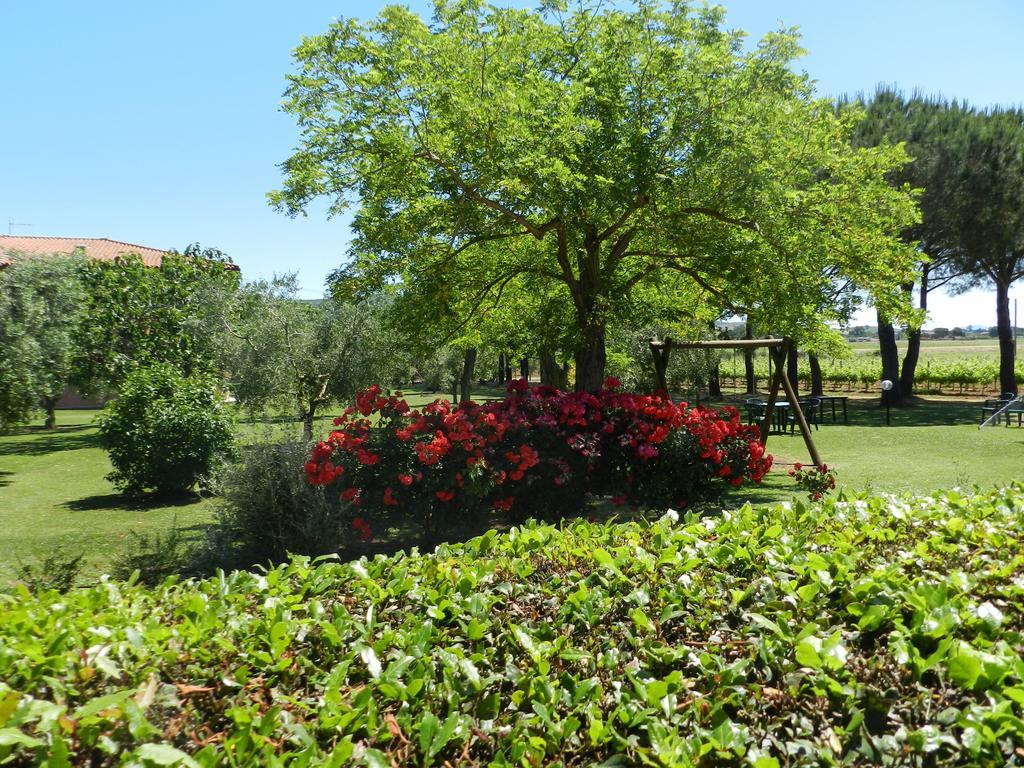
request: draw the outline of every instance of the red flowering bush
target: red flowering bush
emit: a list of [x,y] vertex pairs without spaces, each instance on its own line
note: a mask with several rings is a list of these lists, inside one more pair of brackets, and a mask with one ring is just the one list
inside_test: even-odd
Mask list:
[[771,457],[764,454],[757,428],[742,424],[735,409],[690,408],[667,397],[618,392],[618,383],[610,379],[600,394],[568,393],[546,386],[530,387],[524,380],[511,383],[503,400],[480,404],[469,402],[453,408],[447,401],[436,401],[420,410],[412,410],[399,394],[386,395],[376,386],[359,393],[326,440],[315,447],[305,469],[311,483],[335,487],[342,501],[352,507],[355,533],[366,540],[373,535],[369,522],[395,510],[420,520],[428,536],[463,517],[491,509],[517,517],[536,516],[548,519],[581,513],[586,495],[609,495],[618,503],[648,506],[682,505],[744,481],[758,482],[771,466]]
[[809,494],[810,498],[815,501],[819,500],[836,487],[836,479],[835,472],[826,465],[805,467],[797,461],[788,473],[799,487]]

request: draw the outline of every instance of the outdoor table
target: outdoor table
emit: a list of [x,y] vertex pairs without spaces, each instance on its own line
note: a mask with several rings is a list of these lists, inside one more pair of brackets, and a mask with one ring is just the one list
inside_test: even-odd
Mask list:
[[784,434],[788,423],[788,411],[790,407],[789,401],[783,400],[777,400],[774,404],[773,421],[777,432]]
[[827,401],[831,403],[831,408],[832,422],[836,423],[836,401],[841,401],[844,424],[848,424],[847,404],[848,398],[847,396],[816,396],[823,402]]

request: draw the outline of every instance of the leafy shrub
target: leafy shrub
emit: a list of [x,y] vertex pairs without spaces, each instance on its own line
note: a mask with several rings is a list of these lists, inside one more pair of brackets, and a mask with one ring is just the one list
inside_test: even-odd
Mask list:
[[968,497],[952,491],[924,498],[859,498],[811,506],[746,507],[711,518],[666,516],[655,523],[528,525],[422,555],[412,553],[342,564],[299,559],[265,573],[238,572],[156,588],[103,583],[65,595],[0,592],[0,762],[30,764],[235,765],[528,765],[819,766],[1002,766],[1019,764],[1024,742],[1024,624],[1019,531],[1024,508],[1024,484]]
[[73,553],[62,547],[58,547],[27,562],[20,562],[16,575],[17,580],[33,591],[54,590],[60,593],[65,593],[75,585],[81,570],[85,552]]
[[230,450],[233,438],[230,418],[221,401],[212,377],[197,373],[185,378],[170,364],[158,363],[135,369],[122,385],[118,398],[108,405],[100,423],[99,433],[101,444],[109,453],[114,468],[107,478],[125,492],[136,494],[151,488],[162,494],[181,494],[209,477],[222,456]]
[[757,428],[742,424],[735,409],[689,408],[666,397],[621,393],[611,379],[608,387],[598,394],[561,392],[548,386],[529,387],[524,381],[512,382],[505,400],[481,404],[465,403],[454,409],[447,401],[436,401],[421,410],[412,410],[399,395],[384,396],[376,386],[357,395],[356,404],[335,421],[336,430],[314,448],[306,470],[312,484],[334,487],[348,507],[379,517],[394,507],[421,520],[427,534],[452,522],[487,509],[552,519],[580,512],[580,500],[586,495],[610,494],[617,503],[663,506],[709,496],[729,483],[758,482],[771,465],[771,456],[765,456]]
[[122,551],[115,555],[112,561],[111,575],[116,579],[124,581],[132,580],[145,585],[153,586],[172,576],[185,575],[191,571],[190,562],[192,555],[191,542],[175,521],[171,528],[164,533],[147,533],[129,532],[128,543]]
[[226,469],[219,483],[215,522],[210,527],[197,555],[197,564],[204,570],[239,568],[283,562],[290,554],[319,555],[337,552],[352,540],[352,515],[342,509],[336,493],[328,493],[325,488],[311,485],[306,478],[304,466],[309,454],[309,444],[300,441],[276,442],[264,441],[240,448],[238,461]]
[[818,501],[836,487],[835,471],[823,463],[820,467],[812,465],[806,466],[798,462],[787,472],[793,479],[796,485],[807,493],[812,501]]

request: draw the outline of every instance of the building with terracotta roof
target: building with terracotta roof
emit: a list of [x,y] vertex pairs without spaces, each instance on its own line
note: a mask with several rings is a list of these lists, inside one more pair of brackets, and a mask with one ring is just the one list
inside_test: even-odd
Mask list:
[[14,252],[34,255],[67,254],[80,250],[90,259],[112,261],[118,257],[133,253],[139,255],[146,266],[159,267],[168,251],[104,238],[78,238],[8,235],[0,235],[0,267],[8,266],[11,262],[10,254]]

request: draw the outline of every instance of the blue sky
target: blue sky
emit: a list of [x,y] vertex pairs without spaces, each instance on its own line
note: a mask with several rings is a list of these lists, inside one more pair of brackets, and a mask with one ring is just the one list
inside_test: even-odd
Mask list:
[[[320,295],[325,275],[344,260],[349,231],[345,219],[327,220],[322,209],[311,209],[308,217],[293,220],[268,208],[264,194],[279,184],[278,163],[288,156],[298,136],[292,120],[278,111],[292,50],[304,35],[318,34],[337,16],[371,17],[386,3],[308,0],[294,3],[185,0],[172,3],[103,0],[91,3],[56,1],[4,3],[0,71],[4,72],[0,126],[0,230],[7,233],[9,221],[32,225],[11,228],[15,234],[114,238],[150,246],[182,248],[193,240],[228,251],[249,278],[298,269],[306,296]],[[729,26],[759,36],[781,24],[799,26],[808,54],[798,64],[813,76],[822,95],[871,91],[880,81],[987,105],[1024,103],[1024,3],[1014,0],[865,0],[855,3],[826,0],[734,0],[727,3]],[[935,298],[934,325],[994,324],[994,301],[974,291],[956,299]],[[413,2],[410,7],[425,12],[429,3]]]

